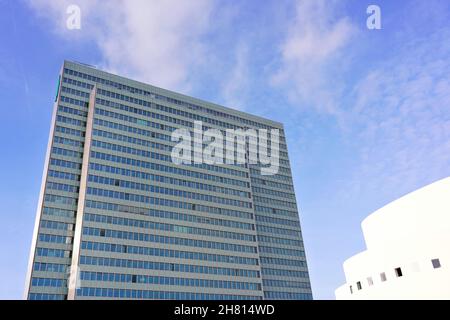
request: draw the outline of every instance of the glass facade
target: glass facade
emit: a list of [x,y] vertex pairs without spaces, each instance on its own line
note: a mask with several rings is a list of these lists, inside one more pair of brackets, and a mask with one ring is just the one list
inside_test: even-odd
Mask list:
[[[312,299],[310,284],[283,128],[281,124],[107,73],[85,65],[66,61],[61,72],[61,80],[55,105],[28,275],[26,293],[27,299]],[[202,121],[205,129],[280,129],[280,167],[277,175],[261,176],[258,165],[246,164],[220,165],[208,164],[176,165],[171,161],[172,131],[181,128],[193,129],[194,121]]]

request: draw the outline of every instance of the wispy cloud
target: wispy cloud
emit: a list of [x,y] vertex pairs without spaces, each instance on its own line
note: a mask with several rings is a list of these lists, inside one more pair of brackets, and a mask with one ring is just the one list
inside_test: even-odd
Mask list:
[[393,193],[405,192],[450,174],[450,60],[450,46],[449,42],[450,30],[440,30],[424,39],[415,40],[405,46],[380,67],[373,70],[357,84],[354,108],[351,109],[354,128],[351,133],[355,143],[360,144],[360,166],[356,169],[354,179],[367,181],[366,192],[380,190]]
[[[448,16],[448,4],[442,1],[431,1],[429,5],[435,10],[425,10],[424,6],[415,1],[408,3],[407,8],[412,16],[435,16],[432,26],[424,35],[417,31],[418,25],[399,22],[392,38],[387,35],[357,28],[340,9],[341,5],[335,1],[323,1],[297,0],[295,18],[291,20],[280,49],[280,65],[270,81],[290,98],[291,104],[302,111],[297,127],[310,126],[305,119],[317,115],[329,115],[333,121],[322,123],[331,128],[333,123],[339,123],[337,131],[343,147],[353,157],[345,161],[352,164],[352,170],[346,172],[341,183],[343,190],[336,195],[342,199],[352,198],[352,202],[359,197],[374,194],[374,198],[393,198],[450,174],[450,71],[450,31],[448,27],[439,28]],[[381,35],[384,42],[393,41],[399,45],[381,44],[373,40]],[[393,27],[393,14],[383,11]],[[382,45],[390,46],[389,51],[381,52]],[[363,60],[368,58],[366,65],[360,65]],[[425,18],[417,18],[422,23],[426,23]],[[366,50],[374,50],[374,55]],[[324,137],[315,137],[316,141]],[[297,133],[304,136],[306,132]]]
[[295,17],[289,25],[285,39],[280,48],[281,59],[279,68],[271,80],[273,84],[285,90],[292,102],[305,108],[311,108],[322,113],[335,114],[340,106],[336,103],[342,89],[338,84],[338,80],[342,64],[337,63],[342,56],[342,52],[356,32],[356,28],[347,17],[339,15],[339,8],[335,1],[315,0],[297,0],[295,8]]
[[[109,1],[87,0],[77,1],[29,0],[30,5],[40,14],[52,20],[56,31],[79,40],[94,40],[102,56],[102,67],[144,81],[160,86],[183,91],[189,91],[189,80],[192,74],[202,63],[202,57],[207,54],[203,36],[208,32],[210,25],[210,17],[213,11],[215,2],[206,0],[186,1],[167,0],[159,1],[133,0],[113,0]],[[78,31],[70,31],[65,28],[65,22],[67,18],[66,9],[68,5],[73,3],[79,5],[82,13],[82,29]]]
[[249,49],[247,45],[242,42],[235,48],[233,66],[225,80],[222,84],[222,93],[224,104],[230,107],[242,110],[245,109],[246,101],[250,84],[251,78],[249,63]]

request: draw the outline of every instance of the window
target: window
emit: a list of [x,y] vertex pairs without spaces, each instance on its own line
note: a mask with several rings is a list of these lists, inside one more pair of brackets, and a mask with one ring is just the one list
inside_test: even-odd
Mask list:
[[396,268],[395,269],[395,273],[397,277],[402,277],[402,271],[400,267]]
[[436,269],[441,267],[440,260],[438,259],[432,259],[431,261],[434,269]]
[[351,284],[349,288],[350,288],[350,293],[353,294],[353,289]]
[[360,281],[358,281],[357,284],[357,289],[360,290],[362,289],[362,286]]
[[382,282],[385,282],[387,280],[386,275],[384,272],[380,274],[380,278]]
[[100,231],[100,235],[101,237],[105,237],[105,229],[101,229]]
[[367,280],[369,286],[372,286],[373,285],[373,281],[372,277],[368,277]]

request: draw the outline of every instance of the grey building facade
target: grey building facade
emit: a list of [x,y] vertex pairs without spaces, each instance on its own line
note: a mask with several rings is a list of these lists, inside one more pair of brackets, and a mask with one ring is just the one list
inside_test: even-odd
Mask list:
[[[312,295],[284,133],[282,124],[111,74],[83,64],[65,61],[60,74],[34,231],[25,291],[25,299],[234,299],[312,299]],[[280,129],[279,157],[280,165],[278,174],[270,176],[261,175],[257,165],[175,165],[171,160],[171,133],[178,128],[191,129],[194,121],[201,121],[205,127],[222,130],[244,128]]]

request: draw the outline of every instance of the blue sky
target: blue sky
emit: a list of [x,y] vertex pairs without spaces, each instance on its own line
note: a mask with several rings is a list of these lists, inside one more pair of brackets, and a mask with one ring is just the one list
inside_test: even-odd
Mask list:
[[[333,299],[335,289],[344,282],[342,262],[365,247],[359,224],[368,214],[391,201],[422,186],[450,175],[450,2],[444,0],[414,1],[349,0],[335,1],[314,0],[250,1],[201,0],[189,1],[49,0],[24,1],[0,0],[0,110],[3,123],[0,127],[0,137],[3,150],[0,164],[0,298],[21,298],[28,258],[58,73],[64,59],[80,61],[156,85],[283,122],[285,126],[314,294],[317,299]],[[66,9],[70,3],[81,7],[81,30],[69,30],[65,27]],[[382,30],[366,29],[366,9],[370,3],[381,7]]]

